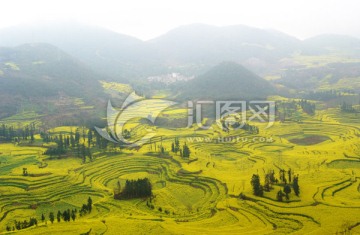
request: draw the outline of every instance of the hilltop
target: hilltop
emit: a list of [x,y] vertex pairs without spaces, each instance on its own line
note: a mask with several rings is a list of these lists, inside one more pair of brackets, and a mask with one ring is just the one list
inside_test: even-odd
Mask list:
[[214,99],[212,100],[221,99],[240,99],[265,98],[270,94],[274,92],[274,88],[269,83],[269,82],[263,79],[241,65],[233,62],[222,62],[205,73],[186,83],[183,88],[182,98],[195,99]]

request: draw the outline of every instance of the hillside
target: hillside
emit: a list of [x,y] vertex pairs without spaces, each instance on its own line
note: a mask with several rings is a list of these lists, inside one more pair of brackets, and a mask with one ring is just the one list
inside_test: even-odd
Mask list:
[[353,62],[344,62],[330,63],[317,67],[302,68],[294,69],[290,69],[283,72],[282,78],[276,81],[277,82],[290,88],[301,90],[313,90],[322,89],[331,90],[329,89],[350,90],[355,92],[359,92],[360,88],[359,80],[360,74],[360,61]]
[[55,102],[62,99],[69,98],[82,98],[86,104],[96,104],[103,95],[101,84],[97,81],[106,78],[98,75],[78,61],[52,45],[46,44],[27,44],[12,48],[0,48],[0,90],[2,115],[11,114],[15,112],[25,103],[37,106],[43,106],[51,100]]
[[209,99],[213,100],[226,99],[240,99],[263,98],[274,92],[274,88],[265,80],[256,75],[241,65],[233,62],[222,62],[222,63],[214,67],[202,75],[186,83],[183,87],[183,91],[180,97],[187,99]]
[[[126,75],[135,75],[134,71],[140,71],[133,67],[138,60],[142,57],[139,54],[142,50],[141,46],[143,42],[139,39],[113,32],[104,28],[86,25],[76,22],[52,22],[33,25],[21,25],[0,30],[0,46],[8,46],[12,47],[28,43],[48,43],[60,48],[68,54],[80,60],[84,63],[100,73],[107,75],[119,81],[126,81]],[[128,67],[132,67],[131,71]]]

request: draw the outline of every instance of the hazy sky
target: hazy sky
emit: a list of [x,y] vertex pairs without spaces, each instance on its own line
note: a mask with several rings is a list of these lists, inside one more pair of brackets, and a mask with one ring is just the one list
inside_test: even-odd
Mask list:
[[219,26],[241,24],[263,28],[270,28],[279,30],[297,37],[301,39],[324,33],[333,33],[346,34],[360,37],[360,1],[356,0],[234,0],[135,0],[125,1],[121,0],[115,1],[102,0],[98,1],[84,0],[9,0],[0,2],[0,28],[25,23],[53,20],[75,20],[86,23],[102,26],[118,32],[134,36],[146,40],[160,35],[171,29],[181,25],[195,23],[204,23]]

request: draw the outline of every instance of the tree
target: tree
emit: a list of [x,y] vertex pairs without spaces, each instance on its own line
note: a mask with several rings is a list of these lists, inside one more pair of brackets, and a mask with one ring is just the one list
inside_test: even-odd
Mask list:
[[118,188],[118,192],[122,191],[121,190],[121,184],[119,180],[118,180],[117,184]]
[[58,142],[58,148],[62,150],[63,149],[64,149],[63,135],[61,134],[60,134]]
[[272,184],[274,184],[276,182],[275,175],[274,171],[270,171],[265,175],[265,179],[264,190],[266,191],[270,191],[272,188]]
[[50,219],[51,223],[53,223],[55,219],[54,213],[52,212],[50,212],[49,217],[49,221]]
[[293,180],[293,189],[296,196],[299,196],[300,191],[298,183],[298,176],[295,176]]
[[70,215],[69,215],[67,210],[64,210],[62,214],[62,217],[65,222],[71,221],[70,220]]
[[80,139],[80,135],[79,130],[77,127],[75,134],[75,143],[78,144],[79,144]]
[[61,218],[62,214],[61,215],[60,209],[57,214],[57,222],[61,222]]
[[81,147],[81,155],[83,159],[83,163],[87,162],[86,161],[86,149],[84,144],[82,144]]
[[32,128],[30,131],[31,143],[33,143],[35,139],[34,136],[34,131]]
[[286,185],[284,186],[284,190],[286,197],[286,199],[289,200],[289,194],[291,193],[291,189],[290,185]]
[[173,142],[171,145],[171,151],[174,152],[175,152],[175,146]]
[[92,200],[90,196],[88,199],[88,204],[87,205],[89,213],[91,213],[92,209]]
[[185,158],[189,158],[191,153],[191,152],[188,146],[186,144],[183,146],[182,157]]
[[90,159],[90,161],[94,161],[93,160],[92,154],[90,148],[87,148],[86,150],[86,154]]
[[71,217],[74,222],[76,218],[76,213],[73,209],[71,212]]
[[74,132],[71,132],[70,137],[70,144],[73,149],[75,146],[75,139],[73,133]]
[[255,196],[259,196],[262,197],[263,195],[263,188],[261,184],[260,183],[260,179],[259,175],[255,174],[254,173],[251,180],[251,184],[253,188],[253,193]]
[[42,214],[41,219],[43,223],[45,221],[45,217],[43,213]]
[[287,182],[285,175],[285,170],[281,169],[280,170],[280,179],[285,185]]
[[88,133],[88,147],[91,147],[93,137],[92,130],[89,130]]
[[290,168],[288,171],[288,176],[289,182],[290,184],[292,180],[291,175],[292,173]]
[[23,176],[27,176],[28,174],[27,168],[23,168]]
[[283,201],[283,197],[284,195],[282,191],[280,189],[277,194],[277,199],[280,203],[281,202]]
[[174,152],[177,153],[180,149],[180,143],[178,138],[175,138],[174,147]]

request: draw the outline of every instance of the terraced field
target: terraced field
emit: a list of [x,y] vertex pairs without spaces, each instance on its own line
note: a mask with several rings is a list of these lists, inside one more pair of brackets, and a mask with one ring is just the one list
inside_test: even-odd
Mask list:
[[[144,230],[148,234],[229,234],[355,234],[360,231],[359,219],[360,209],[360,146],[359,141],[360,131],[358,123],[351,115],[340,116],[334,108],[317,112],[313,117],[302,113],[304,119],[300,122],[289,121],[284,123],[276,122],[270,129],[265,129],[263,124],[254,122],[260,129],[259,134],[251,134],[243,130],[223,132],[215,123],[210,130],[200,130],[196,128],[177,128],[155,127],[136,119],[128,127],[134,139],[140,138],[149,128],[153,128],[159,137],[155,141],[136,149],[123,149],[119,151],[102,151],[95,149],[93,160],[85,163],[79,158],[69,156],[61,159],[52,159],[43,154],[46,148],[26,145],[0,144],[0,231],[4,233],[7,225],[12,226],[15,220],[24,220],[32,216],[40,219],[42,213],[47,214],[70,208],[80,209],[90,195],[93,200],[95,209],[89,214],[77,218],[75,222],[65,223],[39,222],[38,226],[19,231],[25,234],[80,234],[91,230],[91,234],[141,234]],[[264,192],[263,197],[254,196],[250,181],[253,174],[258,174],[263,185],[267,171],[273,170],[277,179],[281,169],[291,169],[293,176],[299,176],[300,195],[296,196],[293,191],[289,195],[289,200],[278,201],[276,195],[278,191],[283,189],[283,184],[274,184],[271,192]],[[123,188],[127,179],[149,178],[153,188],[154,198],[148,199],[114,200],[114,193]],[[190,159],[184,159],[169,150],[175,137],[179,138],[181,144],[187,143],[191,151]],[[75,131],[76,127],[59,127],[51,130],[53,134],[68,134]],[[176,116],[184,111],[168,110],[164,112],[171,117],[172,113]],[[23,175],[23,168],[27,168],[29,175]],[[160,153],[160,146],[164,147],[165,153]]]

